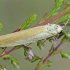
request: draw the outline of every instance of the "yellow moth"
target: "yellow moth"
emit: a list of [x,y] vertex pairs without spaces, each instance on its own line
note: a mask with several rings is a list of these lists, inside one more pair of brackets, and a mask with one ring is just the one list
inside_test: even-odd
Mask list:
[[29,43],[35,42],[39,40],[47,38],[52,37],[58,34],[62,31],[62,27],[60,25],[54,24],[48,24],[46,25],[40,26],[31,28],[17,32],[4,35],[0,36],[0,47],[9,47],[25,44],[23,45],[27,45]]

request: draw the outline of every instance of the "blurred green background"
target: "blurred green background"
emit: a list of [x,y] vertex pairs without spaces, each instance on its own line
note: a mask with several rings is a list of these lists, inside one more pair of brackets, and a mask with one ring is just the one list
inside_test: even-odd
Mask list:
[[[1,35],[5,34],[10,33],[19,27],[30,15],[34,13],[38,15],[36,20],[33,25],[34,25],[39,22],[45,13],[49,13],[50,11],[53,7],[55,3],[55,0],[0,0],[0,21],[3,25],[3,28],[1,32],[0,31],[0,35]],[[40,70],[70,70],[70,60],[62,58],[61,57],[59,53],[58,55],[56,55],[50,58],[50,60],[54,63],[52,63],[51,67],[45,67],[42,69]],[[25,58],[23,53],[23,49],[21,48],[22,49],[18,49],[18,50],[11,53],[11,55],[12,55],[16,58],[18,59],[20,67],[20,70],[34,70],[35,67],[38,62],[38,61],[34,63],[31,63],[25,60],[24,58]],[[52,44],[47,41],[45,44],[45,51],[43,52],[40,51],[37,46],[36,43],[34,43],[31,45],[29,45],[33,48],[33,52],[37,55],[42,56],[40,57],[44,56],[45,57],[48,53],[49,48],[50,50],[51,45]],[[7,66],[7,70],[17,70],[17,69],[13,67],[10,63],[10,61],[6,60],[8,61],[5,61],[1,59],[0,62],[0,64],[5,65]],[[67,43],[63,44],[60,49],[64,49],[62,50],[66,51],[70,52],[70,45],[68,41]],[[70,27],[65,27],[66,30],[69,30],[70,32],[69,28],[70,30]],[[65,6],[62,6],[63,9]],[[61,8],[60,12],[62,10]],[[57,45],[59,42],[56,44]],[[70,0],[67,0],[69,1],[70,1]]]

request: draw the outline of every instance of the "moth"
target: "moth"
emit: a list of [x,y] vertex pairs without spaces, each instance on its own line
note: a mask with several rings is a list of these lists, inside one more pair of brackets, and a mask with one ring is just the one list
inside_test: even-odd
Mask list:
[[30,43],[35,42],[42,39],[49,38],[61,33],[63,29],[62,28],[60,25],[56,24],[48,24],[50,23],[47,24],[42,26],[34,27],[24,30],[17,32],[4,35],[0,36],[0,47],[11,47],[24,44],[25,45],[29,44]]

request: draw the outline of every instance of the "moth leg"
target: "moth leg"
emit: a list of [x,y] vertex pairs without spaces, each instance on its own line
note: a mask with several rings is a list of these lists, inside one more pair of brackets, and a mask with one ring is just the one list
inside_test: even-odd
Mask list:
[[57,41],[57,37],[56,36],[52,38],[52,44],[55,45]]
[[50,52],[52,52],[54,49],[54,47],[57,41],[57,36],[53,36],[55,37],[52,37],[50,41],[51,41],[52,45],[49,51]]

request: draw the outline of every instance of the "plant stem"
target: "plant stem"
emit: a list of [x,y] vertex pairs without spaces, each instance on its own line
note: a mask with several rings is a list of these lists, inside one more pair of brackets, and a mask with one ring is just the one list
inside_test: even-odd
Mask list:
[[[63,43],[59,43],[53,50],[52,52],[48,54],[46,58],[43,60],[43,64],[42,65],[46,64],[46,63],[51,56],[62,44]],[[34,70],[38,70],[40,69],[36,67]]]
[[61,13],[60,13],[55,16],[49,19],[44,21],[42,24],[38,24],[37,26],[47,25],[45,24],[52,22],[57,19],[61,17],[62,16],[64,15]]
[[0,58],[7,54],[7,55],[15,50],[16,47],[15,47],[10,50],[0,55]]
[[[16,48],[15,46],[14,48],[13,48],[10,50],[0,55],[0,58],[4,56],[5,55],[7,55],[14,51]],[[26,46],[22,45],[23,48],[27,48],[28,49]]]
[[14,31],[13,32],[13,33],[16,32],[20,31],[22,29],[19,28]]
[[51,58],[51,56],[62,44],[63,43],[59,43],[53,50],[52,52],[48,54],[48,56],[44,59],[43,64],[45,64],[49,58],[50,56]]

